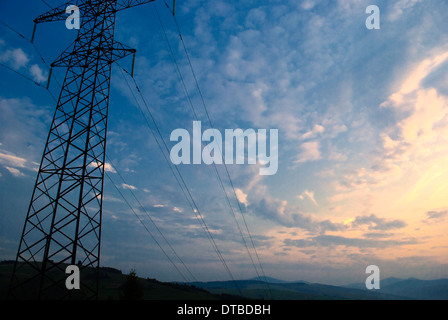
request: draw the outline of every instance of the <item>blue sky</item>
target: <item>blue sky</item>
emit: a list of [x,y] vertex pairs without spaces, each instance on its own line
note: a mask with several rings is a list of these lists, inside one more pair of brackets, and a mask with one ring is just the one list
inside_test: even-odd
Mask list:
[[[447,201],[448,119],[448,35],[446,31],[447,3],[439,0],[346,1],[221,1],[177,0],[177,19],[208,111],[215,127],[222,132],[226,129],[279,129],[279,170],[275,176],[260,176],[256,165],[229,165],[228,169],[266,275],[287,280],[303,280],[339,284],[365,281],[365,267],[376,263],[380,268],[383,276],[433,278],[448,277]],[[109,175],[161,243],[168,249],[130,192],[134,193],[198,280],[226,280],[228,276],[175,180],[130,91],[119,67],[113,68],[107,153],[115,168],[108,171]],[[55,104],[49,92],[1,66],[0,76],[0,259],[14,259]],[[208,120],[173,19],[162,1],[118,13],[115,39],[138,50],[135,77],[168,145],[171,132],[179,127],[191,131],[194,118],[156,14],[157,9],[198,117],[207,129]],[[182,279],[147,233],[110,181],[106,178],[102,250],[102,264],[127,271],[135,267],[138,274],[169,281]],[[204,164],[178,167],[235,278],[250,278],[256,275],[233,216],[213,167]],[[48,70],[31,44],[0,24],[0,62],[45,86]],[[33,19],[49,9],[42,1],[0,1],[0,19],[27,37],[31,35]],[[52,62],[75,38],[76,33],[65,28],[64,21],[38,25],[35,44],[47,62]],[[365,27],[366,7],[373,4],[381,9],[381,30],[369,30]],[[217,166],[240,225],[244,223],[223,166]],[[49,90],[57,97],[60,87],[53,79]],[[54,71],[54,79],[62,82],[65,70]],[[130,71],[132,58],[118,62]],[[54,7],[62,2],[47,0]]]

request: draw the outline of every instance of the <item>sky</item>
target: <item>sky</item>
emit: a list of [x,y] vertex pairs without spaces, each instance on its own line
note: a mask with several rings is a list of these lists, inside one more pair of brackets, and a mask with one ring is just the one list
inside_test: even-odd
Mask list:
[[[259,175],[259,165],[217,165],[216,169],[223,183],[224,191],[213,165],[178,165],[179,169],[234,279],[254,278],[259,273],[289,281],[303,280],[336,285],[365,282],[367,265],[378,265],[382,277],[435,279],[448,277],[448,37],[446,30],[447,1],[398,0],[394,1],[360,0],[223,1],[183,0],[176,3],[176,18],[182,34],[181,42],[173,17],[162,0],[117,13],[115,39],[137,50],[135,79],[168,147],[172,149],[171,132],[180,128],[192,132],[195,111],[205,130],[210,128],[207,111],[215,129],[223,133],[228,129],[278,129],[278,171],[274,176]],[[113,66],[110,98],[107,153],[108,157],[104,194],[101,265],[128,271],[134,267],[139,275],[166,281],[183,281],[181,273],[191,280],[184,264],[199,281],[229,280],[229,276],[200,224],[198,216],[184,196],[150,129],[154,127],[133,83],[120,67],[131,71],[132,58],[128,57]],[[49,70],[39,55],[49,64],[76,38],[76,31],[66,29],[64,21],[38,25],[33,46],[10,29],[6,24],[29,39],[33,28],[33,19],[50,9],[43,1],[0,1],[0,92],[0,259],[14,259],[55,106],[52,96],[58,97],[65,70],[60,67],[54,70],[49,92],[45,89]],[[366,28],[366,8],[370,5],[379,6],[381,23],[379,31]],[[180,271],[173,265],[147,231],[153,235]],[[61,5],[62,1],[46,0],[50,6]],[[170,249],[175,250],[183,265]]]

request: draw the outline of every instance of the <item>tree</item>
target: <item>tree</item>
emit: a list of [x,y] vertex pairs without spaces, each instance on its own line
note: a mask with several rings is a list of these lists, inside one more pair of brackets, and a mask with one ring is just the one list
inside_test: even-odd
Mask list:
[[135,269],[131,269],[129,275],[127,275],[125,280],[121,287],[120,300],[139,300],[143,297],[144,293],[136,273]]

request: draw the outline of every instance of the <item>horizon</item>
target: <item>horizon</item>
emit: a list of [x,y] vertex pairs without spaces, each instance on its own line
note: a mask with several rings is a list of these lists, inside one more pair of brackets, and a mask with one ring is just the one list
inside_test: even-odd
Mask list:
[[[291,280],[287,280],[266,276],[266,279],[262,279],[265,277],[259,277],[236,279],[234,280],[230,279],[202,281],[190,281],[186,282],[178,281],[161,281],[155,278],[148,277],[144,277],[138,274],[138,270],[132,269],[129,271],[124,271],[111,266],[100,266],[100,270],[102,268],[110,270],[111,269],[118,271],[123,275],[127,275],[134,272],[137,277],[141,279],[148,279],[158,281],[162,283],[188,284],[201,283],[211,283],[218,282],[216,283],[226,282],[224,283],[231,282],[257,281],[272,284],[281,283],[287,284],[298,283],[313,284],[317,284],[333,286],[342,287],[349,287],[353,285],[362,285],[364,289],[365,281],[336,285],[320,282],[312,282],[302,279]],[[432,282],[430,281],[448,280],[448,277],[446,278],[422,279],[414,277],[403,278],[395,277],[381,278],[381,282],[391,280],[407,281],[410,280],[425,281]],[[0,264],[11,263],[11,264],[15,263],[15,260],[1,260]]]
[[[141,277],[167,282],[197,279],[201,281],[229,281],[229,271],[235,279],[250,279],[258,276],[337,285],[365,282],[367,266],[376,265],[381,269],[381,280],[389,278],[448,279],[448,161],[448,33],[442,28],[448,15],[448,2],[441,0],[354,1],[295,0],[255,2],[187,0],[176,2],[176,21],[162,0],[117,13],[115,39],[137,50],[134,78],[142,92],[140,97],[128,73],[132,68],[132,57],[121,60],[112,67],[103,212],[100,266],[113,266],[125,273],[134,268]],[[34,18],[50,10],[43,1],[0,1],[0,63],[7,67],[0,66],[0,259],[14,261],[55,106],[65,72],[64,68],[54,68],[49,93],[44,89],[50,72],[42,60],[52,63],[76,37],[76,31],[67,29],[63,21],[38,25],[33,45],[16,32],[30,39]],[[259,175],[264,164],[251,158],[252,164],[167,164],[170,154],[161,152],[154,134],[159,130],[169,150],[177,144],[169,139],[172,132],[180,128],[191,133],[193,121],[202,121],[203,131],[213,128],[224,134],[225,130],[278,130],[278,170],[272,175]],[[371,5],[379,6],[381,22],[379,31],[366,28],[366,8]],[[188,186],[195,205],[178,183],[177,168]],[[203,229],[202,222],[206,223],[220,253],[220,258]],[[64,1],[46,0],[54,8]],[[176,22],[183,33],[180,40]],[[150,121],[155,118],[157,129]]]

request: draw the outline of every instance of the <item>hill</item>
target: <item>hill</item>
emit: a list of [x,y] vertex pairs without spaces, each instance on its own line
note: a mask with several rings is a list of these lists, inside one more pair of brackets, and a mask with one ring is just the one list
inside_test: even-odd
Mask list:
[[[269,277],[263,277],[259,276],[261,277],[255,277],[248,280],[252,280],[259,281],[270,283],[291,283],[291,281],[280,280],[275,278]],[[297,281],[300,282],[302,281]]]
[[202,288],[214,294],[225,294],[240,295],[249,299],[297,300],[406,300],[407,298],[396,295],[358,289],[319,284],[313,284],[305,282],[296,282],[292,283],[282,282],[271,282],[267,283],[259,280],[241,280],[233,282],[232,281],[216,282],[200,282],[192,283],[194,286]]
[[270,299],[271,295],[273,300],[448,300],[448,279],[430,280],[388,278],[381,281],[381,290],[368,291],[364,283],[347,286],[335,286],[305,282],[287,282],[271,278],[267,279],[268,286],[265,282],[259,280],[259,278],[253,279],[233,282],[229,281],[223,282],[214,282],[194,283],[195,286],[203,288],[213,293],[238,294],[251,299]]
[[[244,298],[225,294],[214,294],[209,292],[204,289],[188,284],[167,283],[158,281],[154,279],[144,279],[138,277],[138,282],[143,292],[142,300],[231,300],[240,300]],[[114,268],[106,267],[100,268],[99,295],[99,300],[118,300],[123,293],[123,285],[126,281],[127,275],[122,273],[122,271]],[[9,284],[14,262],[10,261],[0,262],[0,299],[6,299]]]
[[[405,279],[392,278],[381,280],[381,290],[368,291],[363,284],[355,284],[345,287],[311,283],[302,281],[288,282],[272,278],[266,278],[267,282],[255,278],[247,280],[182,283],[167,283],[152,279],[136,278],[142,291],[142,300],[238,300],[242,299],[273,300],[448,300],[448,279],[433,280]],[[127,275],[120,270],[114,268],[102,267],[100,271],[99,300],[118,300],[122,294]],[[14,262],[4,260],[0,265],[0,299],[5,299]]]
[[[388,279],[381,280],[379,292],[389,294],[401,296],[408,299],[421,300],[448,300],[448,279],[426,280],[421,280],[413,278],[406,279],[392,278],[386,278]],[[353,284],[348,287],[355,288],[365,289],[365,284]]]

